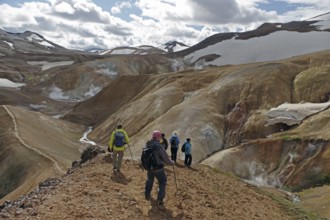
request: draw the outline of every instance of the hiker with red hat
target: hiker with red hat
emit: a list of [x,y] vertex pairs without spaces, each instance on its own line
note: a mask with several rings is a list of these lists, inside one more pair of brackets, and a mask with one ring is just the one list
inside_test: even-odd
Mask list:
[[162,135],[163,134],[159,131],[157,130],[152,133],[152,139],[146,143],[146,148],[151,148],[153,156],[154,156],[156,165],[153,165],[152,168],[147,169],[147,178],[145,186],[145,197],[148,201],[151,197],[151,192],[153,187],[154,179],[156,178],[159,186],[157,200],[157,204],[162,205],[163,205],[163,200],[165,196],[166,192],[167,177],[165,171],[164,166],[165,164],[170,165],[174,165],[173,161],[170,160],[163,145],[160,142]]

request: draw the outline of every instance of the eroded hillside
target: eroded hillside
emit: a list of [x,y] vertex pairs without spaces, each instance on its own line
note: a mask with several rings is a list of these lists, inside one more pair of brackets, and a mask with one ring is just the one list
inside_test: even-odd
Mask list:
[[51,176],[56,176],[64,174],[73,161],[78,159],[83,149],[79,141],[80,136],[86,127],[75,124],[50,117],[42,114],[11,106],[1,106],[0,110],[1,124],[1,159],[0,163],[1,179],[0,183],[1,203],[7,200],[15,199],[22,195],[27,193],[37,186],[40,182]]
[[[139,158],[143,146],[153,130],[159,129],[168,136],[174,131],[178,132],[182,141],[190,136],[193,146],[193,164],[204,163],[231,172],[249,181],[261,180],[263,184],[294,190],[298,190],[329,183],[329,109],[324,109],[301,120],[298,124],[288,125],[281,123],[267,125],[267,114],[269,110],[285,103],[298,103],[302,102],[321,103],[329,101],[330,87],[330,50],[294,57],[289,59],[240,65],[215,66],[197,70],[198,65],[185,63],[183,57],[175,57],[159,54],[137,55],[112,55],[100,56],[93,54],[74,51],[65,51],[49,54],[40,54],[36,52],[25,54],[14,50],[0,58],[0,77],[15,83],[25,85],[14,88],[0,88],[1,120],[1,195],[3,200],[16,198],[32,189],[41,181],[48,177],[61,175],[79,155],[84,145],[78,142],[89,125],[93,130],[87,137],[99,145],[106,146],[111,132],[118,123],[123,124],[131,139],[130,145],[135,159]],[[216,51],[216,55],[199,58],[206,59],[225,59]],[[284,57],[281,50],[278,57]],[[267,40],[266,45],[273,47]],[[9,51],[10,47],[6,46],[5,50]],[[272,30],[278,27],[271,25]],[[181,152],[178,157],[183,158]]]
[[[87,101],[79,104],[69,113],[63,117],[67,120],[78,120],[90,122],[93,130],[88,137],[93,140],[103,145],[107,144],[109,132],[115,127],[117,123],[122,123],[132,138],[132,147],[136,157],[150,131],[158,129],[169,135],[176,129],[183,140],[187,137],[193,138],[195,162],[199,162],[214,152],[237,145],[247,141],[263,138],[273,134],[290,128],[280,124],[265,127],[266,123],[266,113],[272,108],[286,102],[292,103],[307,102],[319,103],[324,101],[330,89],[329,85],[329,51],[317,53],[276,62],[212,68],[199,71],[188,71],[149,76],[125,76],[120,84],[123,88],[127,88],[127,93],[118,94],[118,82],[111,83],[103,91]],[[310,73],[308,78],[304,77],[306,71]],[[323,75],[323,80],[312,80],[318,78]],[[307,90],[306,95],[301,95]],[[326,132],[327,128],[321,131]],[[314,132],[321,132],[319,129]],[[326,135],[322,136],[327,140]],[[327,127],[327,123],[322,125]],[[314,88],[311,92],[310,88]]]

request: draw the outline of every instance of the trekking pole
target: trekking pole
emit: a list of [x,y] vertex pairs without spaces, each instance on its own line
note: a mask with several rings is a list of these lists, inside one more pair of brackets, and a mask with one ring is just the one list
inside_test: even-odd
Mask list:
[[130,148],[130,144],[128,144],[129,151],[131,156],[132,164],[133,162],[133,167],[135,167],[135,166],[132,153]]
[[176,188],[176,192],[178,192],[178,189],[176,177],[174,166],[174,163],[173,165],[173,171],[174,177]]

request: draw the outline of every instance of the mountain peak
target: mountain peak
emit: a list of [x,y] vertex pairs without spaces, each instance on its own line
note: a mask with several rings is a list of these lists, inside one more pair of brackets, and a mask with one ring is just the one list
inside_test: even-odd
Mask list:
[[169,41],[166,43],[165,44],[165,51],[166,49],[168,53],[173,53],[171,52],[182,50],[187,48],[190,47],[185,44],[174,40],[175,41]]

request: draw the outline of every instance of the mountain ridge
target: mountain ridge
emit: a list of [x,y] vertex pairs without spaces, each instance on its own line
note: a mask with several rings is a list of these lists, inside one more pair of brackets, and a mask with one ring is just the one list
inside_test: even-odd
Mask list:
[[[111,171],[111,158],[109,154],[105,154],[98,150],[99,154],[94,158],[71,168],[65,176],[56,179],[51,178],[39,184],[38,188],[28,195],[14,202],[8,202],[3,205],[0,216],[7,218],[26,218],[30,217],[46,219],[69,218],[92,218],[105,219],[110,218],[133,219],[235,219],[239,216],[245,219],[299,219],[303,218],[318,219],[317,215],[305,212],[297,207],[285,208],[285,195],[279,196],[275,194],[263,192],[222,172],[205,166],[197,165],[189,169],[184,167],[181,160],[175,167],[165,167],[168,178],[167,193],[164,206],[157,205],[155,200],[145,201],[143,193],[146,173],[141,170],[136,161],[127,160],[123,161],[123,172],[121,177]],[[152,190],[152,197],[155,198],[156,190]],[[281,202],[276,202],[270,195],[277,198]],[[95,146],[91,148],[98,149]]]

